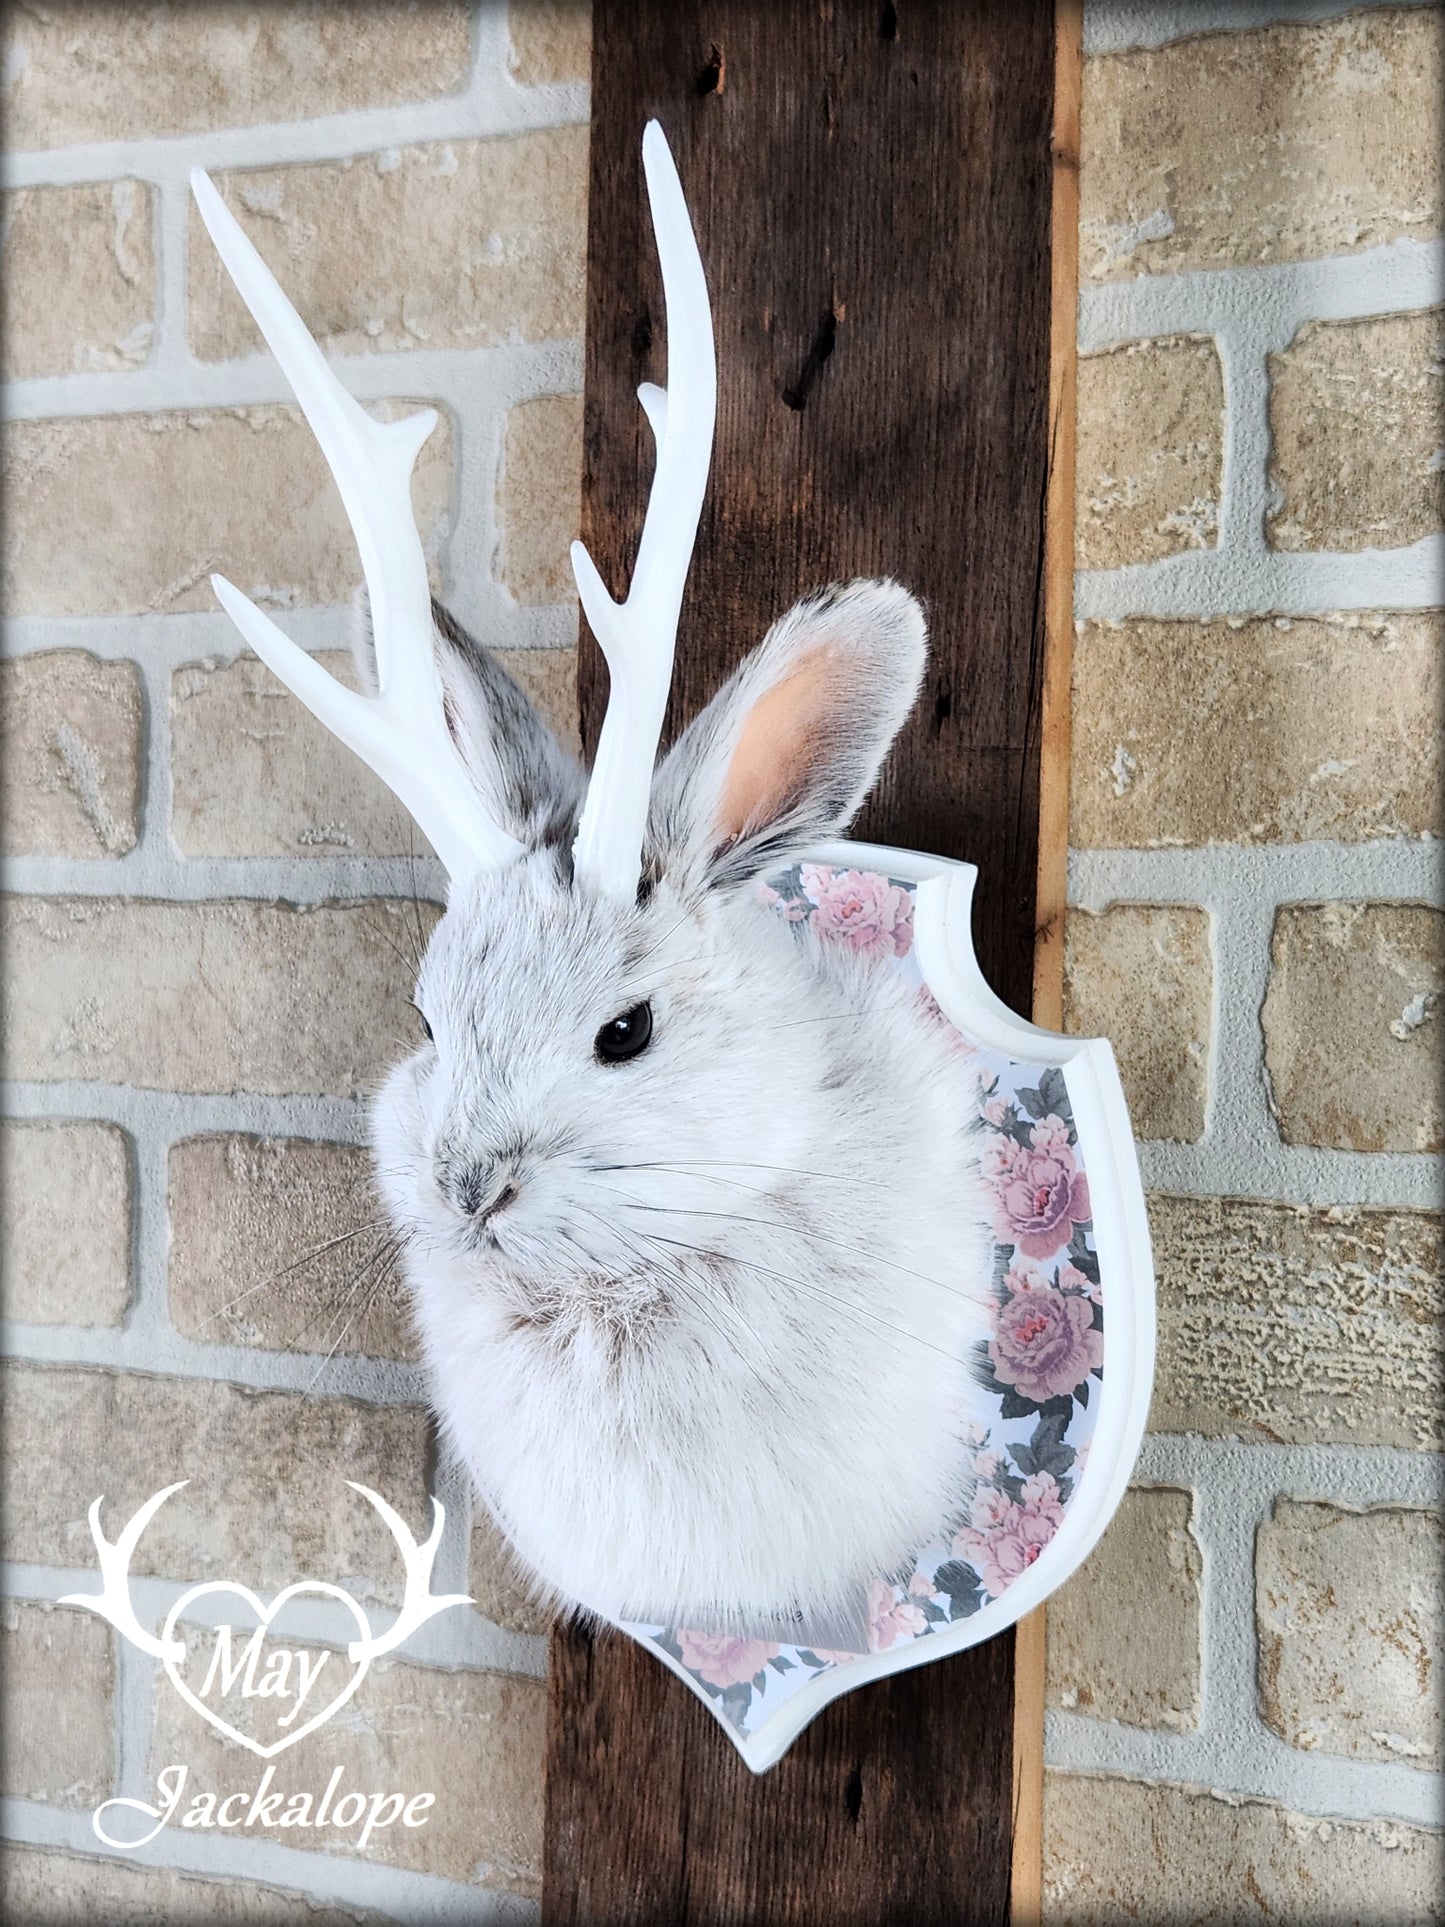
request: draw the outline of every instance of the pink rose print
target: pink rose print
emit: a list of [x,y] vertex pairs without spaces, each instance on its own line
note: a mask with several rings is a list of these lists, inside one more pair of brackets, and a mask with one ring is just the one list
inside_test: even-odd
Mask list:
[[997,1129],[1003,1127],[1007,1119],[1010,1107],[1008,1101],[999,1095],[986,1100],[982,1106],[982,1114],[987,1123]]
[[994,1195],[994,1230],[999,1239],[1013,1242],[1022,1255],[1042,1259],[1070,1242],[1073,1224],[1089,1221],[1091,1213],[1087,1178],[1077,1167],[1072,1149],[1066,1144],[1042,1149],[1021,1147],[1006,1140],[985,1153],[984,1168],[992,1183]]
[[1023,1483],[1021,1503],[1014,1503],[1003,1490],[983,1489],[976,1495],[968,1525],[955,1534],[953,1551],[974,1566],[988,1595],[997,1598],[1020,1573],[1032,1564],[1064,1519],[1063,1503],[1056,1480],[1046,1472],[1032,1476]]
[[905,1601],[896,1601],[893,1588],[887,1581],[877,1580],[870,1585],[868,1602],[869,1650],[877,1653],[886,1650],[903,1640],[915,1637],[927,1631],[928,1622],[920,1608]]
[[996,1334],[988,1349],[997,1379],[1029,1399],[1041,1402],[1071,1392],[1093,1371],[1103,1367],[1103,1334],[1093,1329],[1089,1300],[1048,1289],[1011,1294],[997,1315]]
[[983,1485],[978,1489],[972,1501],[970,1511],[970,1527],[985,1534],[1006,1522],[1014,1509],[1013,1502],[1006,1492],[994,1485]]
[[1051,1520],[1056,1527],[1062,1523],[1064,1515],[1063,1502],[1057,1482],[1052,1474],[1044,1472],[1033,1475],[1025,1480],[1022,1487],[1022,1503],[1026,1510],[1034,1511]]
[[1057,1522],[1043,1512],[1010,1504],[1007,1517],[987,1533],[964,1527],[955,1537],[954,1550],[974,1567],[986,1592],[993,1598],[999,1598],[1012,1582],[1036,1560],[1057,1529]]
[[816,906],[814,923],[821,935],[844,940],[859,953],[901,957],[908,955],[913,943],[912,900],[909,891],[879,875],[852,870],[832,871],[816,865],[800,865],[800,880],[804,891]]
[[1059,1274],[1059,1283],[1062,1288],[1083,1293],[1095,1304],[1102,1304],[1102,1293],[1101,1284],[1092,1280],[1072,1265],[1067,1263],[1061,1267]]
[[1018,1156],[1018,1148],[1010,1138],[985,1146],[981,1161],[981,1166],[985,1176],[992,1180],[1004,1179],[1012,1175]]
[[1049,1113],[1033,1125],[1030,1133],[1031,1143],[1036,1149],[1047,1150],[1058,1148],[1068,1149],[1070,1145],[1069,1127],[1065,1120],[1053,1113]]
[[1008,1290],[1014,1293],[1049,1290],[1050,1283],[1045,1273],[1035,1265],[1016,1259],[1008,1267],[1003,1282]]
[[762,1641],[679,1629],[675,1634],[683,1665],[710,1684],[722,1689],[749,1681],[782,1650],[778,1645]]

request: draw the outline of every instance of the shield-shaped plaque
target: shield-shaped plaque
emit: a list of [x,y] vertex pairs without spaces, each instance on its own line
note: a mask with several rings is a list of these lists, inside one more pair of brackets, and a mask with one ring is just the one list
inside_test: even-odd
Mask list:
[[754,1772],[770,1768],[828,1701],[888,1673],[926,1663],[990,1638],[1036,1607],[1076,1571],[1107,1526],[1124,1493],[1142,1438],[1151,1395],[1155,1336],[1154,1281],[1143,1195],[1129,1119],[1111,1047],[1106,1040],[1068,1038],[1029,1023],[1002,1004],[981,975],[971,939],[974,866],[878,846],[840,842],[772,880],[763,894],[779,915],[807,926],[810,941],[846,941],[916,986],[976,1068],[981,1120],[979,1158],[990,1217],[992,1336],[968,1369],[965,1394],[972,1468],[955,1510],[903,1568],[876,1576],[850,1614],[737,1629],[626,1623],[621,1628],[660,1658],[705,1702]]

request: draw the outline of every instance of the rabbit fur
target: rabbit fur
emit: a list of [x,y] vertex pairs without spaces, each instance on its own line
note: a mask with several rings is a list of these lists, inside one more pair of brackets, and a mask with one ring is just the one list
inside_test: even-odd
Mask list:
[[[922,611],[897,584],[865,580],[812,596],[779,621],[658,766],[638,902],[616,903],[574,883],[570,854],[585,778],[501,668],[439,609],[436,644],[450,730],[490,810],[526,847],[516,863],[458,887],[426,950],[415,993],[432,1038],[390,1074],[373,1108],[373,1147],[443,1428],[540,1597],[614,1621],[744,1627],[758,1616],[835,1608],[929,1541],[965,1495],[961,1412],[972,1356],[985,1330],[983,1213],[975,1164],[976,1083],[951,1032],[894,973],[796,929],[758,900],[757,883],[844,830],[916,697],[926,652]],[[593,1041],[612,1018],[648,1004],[653,1041],[629,1062],[600,1062]]]

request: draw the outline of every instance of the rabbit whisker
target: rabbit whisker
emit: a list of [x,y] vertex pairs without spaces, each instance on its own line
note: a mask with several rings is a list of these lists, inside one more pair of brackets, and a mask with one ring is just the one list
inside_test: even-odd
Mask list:
[[415,825],[408,811],[407,816],[408,840],[408,863],[410,894],[413,907],[417,958],[417,972],[419,973],[426,945],[416,885],[416,871],[417,855],[415,845]]
[[290,1341],[294,1347],[297,1339],[313,1329],[324,1315],[333,1318],[346,1310],[374,1268],[384,1270],[390,1267],[400,1252],[405,1241],[399,1233],[381,1239],[370,1253],[337,1291],[329,1306],[319,1305],[309,1319],[292,1333]]
[[390,1281],[395,1272],[396,1264],[404,1240],[398,1236],[382,1247],[355,1275],[347,1290],[354,1295],[367,1271],[380,1262],[376,1276],[360,1307],[352,1309],[333,1342],[320,1362],[307,1387],[308,1392],[314,1390],[321,1376],[350,1332],[370,1310],[382,1286]]
[[288,1343],[295,1350],[299,1339],[312,1330],[323,1317],[335,1318],[339,1309],[343,1311],[360,1287],[362,1281],[375,1265],[388,1263],[399,1251],[405,1240],[399,1233],[388,1233],[379,1240],[348,1279],[336,1287],[329,1299],[316,1305],[308,1319],[289,1334]]
[[643,963],[689,922],[693,920],[692,912],[688,911],[680,919],[634,959],[630,963],[629,968],[635,969]]
[[683,1241],[664,1238],[660,1241],[708,1258],[737,1265],[775,1279],[852,1314],[953,1361],[963,1363],[957,1353],[932,1343],[909,1329],[895,1325],[849,1300],[828,1292],[814,1283],[729,1254],[711,1251]]
[[[607,1164],[592,1164],[587,1167],[591,1172],[601,1173],[630,1170],[652,1170],[680,1176],[708,1175],[701,1167],[712,1166],[727,1169],[745,1169],[795,1176],[848,1185],[850,1189],[864,1186],[874,1189],[893,1189],[879,1181],[858,1176],[823,1173],[805,1169],[743,1160],[697,1159],[680,1159],[670,1163],[659,1161],[637,1161]],[[765,1187],[741,1187],[761,1190]]]
[[363,929],[385,942],[399,962],[405,967],[413,981],[420,970],[420,958],[409,955],[376,918],[364,912],[358,912],[358,917]]
[[295,1271],[313,1262],[330,1251],[386,1224],[387,1219],[379,1218],[365,1223],[314,1246],[286,1265],[210,1313],[203,1322],[203,1326],[219,1319],[256,1294],[271,1288]]
[[834,1024],[846,1018],[864,1018],[872,1015],[880,1006],[875,1005],[858,1010],[837,1012],[815,1017],[789,1021],[777,1024],[756,1027],[756,1033],[761,1034],[793,1028],[822,1024]]
[[[716,1301],[702,1298],[699,1290],[699,1301],[709,1309],[725,1311],[755,1345],[760,1355],[767,1351],[760,1335],[744,1318],[730,1299],[723,1294]],[[632,1241],[633,1236],[657,1251],[662,1248],[658,1238],[636,1227],[618,1227],[633,1250],[646,1261],[645,1256]],[[688,1279],[677,1267],[675,1261],[671,1261],[668,1276],[680,1285],[693,1286],[695,1281]]]
[[[717,1310],[725,1310],[752,1341],[761,1357],[767,1357],[767,1349],[759,1336],[726,1297],[715,1301],[707,1299],[695,1282],[687,1278],[675,1260],[667,1260],[664,1252],[665,1274],[671,1284],[702,1317],[729,1352],[753,1374],[762,1390],[771,1397],[773,1390],[749,1357],[734,1344],[730,1344],[716,1317]],[[660,1252],[665,1244],[676,1241],[661,1240],[637,1229],[636,1236]],[[627,1243],[644,1261],[656,1265],[657,1259],[649,1261],[629,1237]],[[625,1228],[617,1227],[625,1235]]]
[[[866,1259],[871,1263],[879,1263],[951,1295],[986,1309],[989,1301],[902,1264],[881,1254],[794,1224],[693,1207],[636,1204],[633,1208],[667,1215],[717,1218],[729,1223],[750,1224],[797,1236],[814,1243],[828,1245]],[[755,1187],[737,1186],[749,1191]]]

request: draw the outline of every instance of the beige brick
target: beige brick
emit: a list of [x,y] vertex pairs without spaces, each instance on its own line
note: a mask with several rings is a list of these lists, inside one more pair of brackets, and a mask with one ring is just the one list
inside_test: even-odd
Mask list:
[[154,334],[157,302],[151,189],[137,181],[124,179],[93,184],[20,188],[4,193],[0,248],[0,312],[6,377],[23,378],[137,366],[146,361]]
[[23,656],[0,663],[0,846],[5,854],[76,857],[119,856],[134,848],[139,832],[143,711],[139,677],[133,663],[102,660],[77,649]]
[[0,1857],[0,1915],[14,1927],[75,1927],[75,1922],[94,1920],[111,1927],[188,1927],[195,1923],[241,1923],[245,1927],[379,1927],[395,1917],[353,1911],[233,1876],[222,1883],[164,1868],[133,1865],[114,1854],[92,1857],[6,1842]]
[[[171,693],[172,835],[183,854],[217,856],[426,855],[430,846],[401,804],[360,759],[336,740],[256,658],[248,655],[224,662],[214,659],[184,665],[173,674]],[[570,749],[579,749],[575,649],[495,651]],[[340,681],[355,687],[349,652],[319,652],[318,661]]]
[[575,648],[497,650],[495,654],[563,744],[571,753],[580,757],[582,753],[577,693],[577,657]]
[[1079,358],[1078,375],[1075,549],[1078,567],[1109,568],[1217,546],[1222,485],[1223,437],[1223,377],[1217,349],[1211,337],[1182,336],[1132,343]]
[[0,1255],[3,1259],[3,1303],[6,1317],[33,1323],[112,1327],[120,1325],[133,1297],[131,1238],[131,1164],[123,1132],[103,1123],[12,1122],[0,1123]]
[[[172,837],[183,854],[225,856],[428,855],[431,848],[406,810],[369,767],[316,719],[256,657],[248,654],[225,662],[214,658],[181,666],[173,674],[171,688]],[[349,689],[358,686],[349,650],[318,652],[318,662]]]
[[[431,1792],[436,1799],[421,1828],[391,1827],[373,1832],[364,1857],[373,1862],[528,1895],[539,1892],[546,1691],[541,1681],[494,1673],[425,1667],[387,1658],[372,1666],[343,1712],[304,1741],[304,1753],[281,1756],[306,1762],[305,1784],[317,1798],[336,1768],[343,1768],[342,1790]],[[256,1756],[200,1721],[163,1678],[156,1686],[153,1771],[179,1757],[190,1764],[189,1791],[225,1794],[254,1789],[258,1776]],[[237,1728],[266,1741],[273,1732],[265,1709],[232,1693],[224,1712]],[[297,1830],[283,1837],[291,1847],[355,1851],[356,1832]],[[198,1628],[189,1634],[185,1676],[204,1679],[213,1641]],[[338,1651],[330,1676],[347,1663]]]
[[508,1630],[531,1634],[546,1633],[552,1623],[552,1614],[536,1602],[503,1534],[478,1500],[472,1526],[467,1587],[478,1610],[493,1623]]
[[1116,1927],[1123,1921],[1175,1927],[1240,1927],[1257,1921],[1287,1927],[1384,1927],[1384,1923],[1439,1921],[1438,1899],[1445,1876],[1445,1835],[1392,1820],[1356,1822],[1307,1817],[1267,1803],[1197,1788],[1050,1772],[1044,1786],[1044,1927]]
[[405,1039],[414,1034],[409,963],[437,915],[431,906],[380,900],[302,907],[246,901],[181,903],[95,898],[10,897],[2,905],[11,988],[0,1035],[12,1077],[41,1080],[70,1078],[155,1089],[362,1097]]
[[[1445,778],[1437,719],[1444,705],[1445,617],[1434,611],[1404,614],[1079,624],[1074,657],[1070,842],[1078,848],[1148,848],[1433,836],[1445,826]],[[1205,738],[1230,745],[1227,757],[1199,753]]]
[[1205,1130],[1213,972],[1209,914],[1191,907],[1118,904],[1097,915],[1070,908],[1066,933],[1064,1027],[1070,1034],[1107,1037],[1115,1050],[1136,1136],[1197,1142]]
[[[1050,1599],[1047,1620],[1047,1701],[1104,1720],[1179,1732],[1194,1730],[1200,1722],[1200,1627],[1202,1555],[1191,1530],[1192,1493],[1159,1487],[1129,1491],[1102,1540],[1075,1577]],[[1147,1614],[1137,1610],[1141,1596],[1150,1601]]]
[[1445,309],[1352,321],[1307,324],[1284,353],[1269,357],[1272,503],[1266,519],[1267,538],[1273,549],[1287,551],[1352,551],[1399,548],[1445,528]]
[[526,85],[590,80],[591,64],[591,0],[509,0],[508,21],[511,49],[510,68],[516,79]]
[[6,9],[3,40],[7,144],[12,150],[47,149],[75,143],[185,134],[209,128],[289,121],[361,107],[424,100],[459,91],[465,85],[472,51],[465,0],[330,0],[329,4],[292,6],[145,4],[117,8],[106,0],[86,0],[81,4]]
[[576,593],[568,551],[579,530],[580,512],[582,403],[578,396],[546,396],[523,403],[511,410],[506,421],[503,472],[498,504],[500,538],[499,579],[522,604],[543,605],[570,601]]
[[1438,1690],[1445,1535],[1439,1513],[1393,1506],[1352,1511],[1321,1503],[1279,1498],[1256,1536],[1256,1607],[1260,1705],[1265,1722],[1294,1748],[1362,1759],[1397,1760],[1437,1770],[1441,1763],[1441,1715]]
[[1306,1207],[1236,1198],[1204,1198],[1153,1194],[1148,1203],[1159,1296],[1159,1352],[1150,1422],[1153,1430],[1302,1445],[1333,1442],[1405,1449],[1440,1449],[1445,1436],[1438,1391],[1445,1365],[1445,1218],[1433,1212],[1364,1207]]
[[419,1534],[430,1517],[423,1484],[427,1415],[415,1407],[376,1407],[337,1397],[251,1390],[219,1382],[10,1363],[1,1368],[9,1441],[5,1464],[4,1557],[19,1561],[95,1570],[96,1557],[86,1513],[103,1493],[102,1524],[110,1540],[147,1498],[179,1478],[192,1482],[165,1504],[144,1531],[130,1566],[133,1574],[187,1580],[236,1579],[272,1591],[300,1577],[338,1581],[371,1580],[370,1599],[394,1603],[401,1594],[402,1571],[396,1543],[372,1507],[344,1483],[355,1479],[385,1496]]
[[189,1139],[172,1147],[169,1162],[170,1251],[169,1287],[171,1320],[185,1336],[209,1343],[238,1343],[278,1350],[349,1353],[392,1358],[413,1357],[404,1290],[384,1219],[371,1184],[369,1154],[359,1146],[219,1135]]
[[[465,348],[579,337],[584,325],[588,128],[574,125],[496,138],[393,149],[318,166],[292,166],[218,176],[217,185],[317,339],[332,353],[425,348]],[[263,351],[263,344],[192,207],[189,248],[189,339],[197,356],[216,360]],[[355,247],[359,232],[370,237],[364,254]]]
[[1439,1000],[1445,984],[1445,914],[1424,905],[1358,902],[1285,905],[1277,913],[1272,942],[1271,973],[1261,1016],[1272,1102],[1284,1142],[1363,1151],[1435,1151],[1445,1147],[1445,1110],[1439,1030]]
[[[341,503],[316,444],[297,409],[270,405],[154,414],[12,422],[4,430],[5,517],[3,592],[11,616],[104,615],[215,609],[209,574],[219,570],[265,607],[346,603],[362,570]],[[444,416],[418,459],[412,498],[429,556],[435,556],[448,532],[453,440]],[[423,404],[376,410],[384,418]]]
[[3,1794],[66,1808],[92,1808],[111,1793],[115,1770],[113,1633],[104,1621],[85,1611],[7,1598],[0,1609],[0,1670],[5,1682],[4,1744],[1,1748]]
[[1096,282],[1193,269],[1300,260],[1345,253],[1441,232],[1442,141],[1438,103],[1445,86],[1445,24],[1434,7],[1370,7],[1330,21],[1195,36],[1158,49],[1094,56],[1085,62],[1082,112],[1081,233],[1083,274]]

